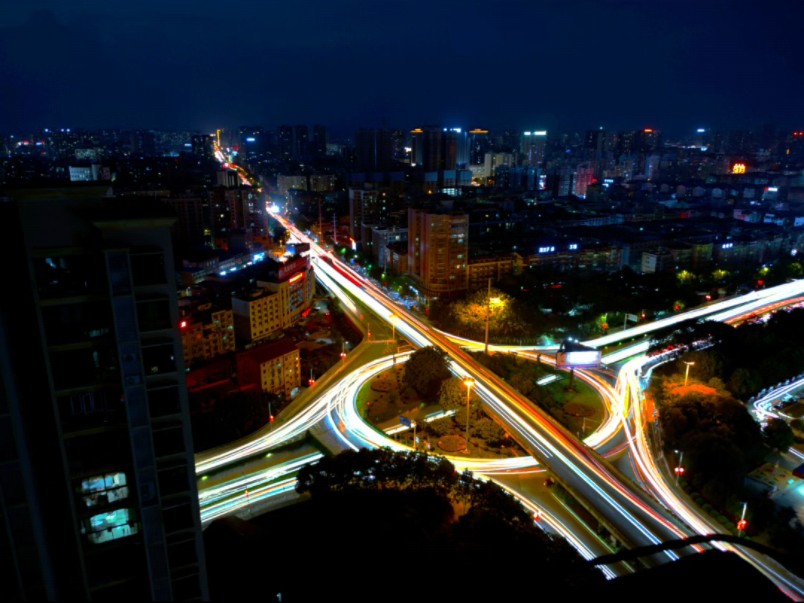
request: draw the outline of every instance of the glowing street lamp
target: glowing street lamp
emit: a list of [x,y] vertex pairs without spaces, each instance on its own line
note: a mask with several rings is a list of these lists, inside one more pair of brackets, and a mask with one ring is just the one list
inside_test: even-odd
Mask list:
[[469,376],[464,379],[464,384],[466,385],[467,389],[466,421],[465,444],[467,454],[469,451],[469,428],[470,406],[471,387],[475,384],[475,380]]
[[690,366],[695,364],[695,362],[693,361],[683,361],[687,366],[686,365],[685,378],[684,384],[685,388],[687,386],[689,371]]

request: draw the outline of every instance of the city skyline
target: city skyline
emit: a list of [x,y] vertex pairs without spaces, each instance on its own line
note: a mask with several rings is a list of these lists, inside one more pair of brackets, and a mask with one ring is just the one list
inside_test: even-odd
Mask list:
[[205,2],[173,2],[168,9],[148,0],[134,6],[89,0],[68,5],[41,0],[7,8],[0,24],[0,67],[10,91],[0,101],[0,130],[53,127],[104,127],[211,130],[247,124],[322,123],[342,137],[361,127],[411,127],[432,123],[451,126],[576,131],[600,127],[610,130],[656,127],[671,136],[681,136],[699,127],[718,129],[753,127],[766,123],[796,128],[803,83],[793,76],[800,54],[796,49],[793,3],[777,0],[761,7],[749,1],[653,2],[648,6],[626,0],[603,3],[586,1],[527,3],[515,0],[489,5],[472,1],[426,5],[420,1],[371,3],[355,0],[334,5],[313,0],[300,5],[236,1],[223,7]]

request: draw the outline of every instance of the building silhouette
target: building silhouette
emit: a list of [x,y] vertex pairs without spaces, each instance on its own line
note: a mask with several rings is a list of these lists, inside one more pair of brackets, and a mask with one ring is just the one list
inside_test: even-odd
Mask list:
[[0,575],[12,600],[196,600],[209,598],[180,337],[170,229],[175,219],[170,209],[152,198],[120,199],[90,196],[92,189],[80,188],[70,191],[37,191],[0,199],[0,228],[9,284],[0,300],[0,512]]

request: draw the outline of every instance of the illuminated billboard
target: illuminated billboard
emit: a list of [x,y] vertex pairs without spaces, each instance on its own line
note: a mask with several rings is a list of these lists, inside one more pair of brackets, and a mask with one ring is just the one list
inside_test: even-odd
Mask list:
[[602,356],[601,351],[585,346],[573,341],[565,340],[561,345],[556,355],[556,366],[559,368],[572,368],[576,367],[583,368],[591,368],[600,366]]

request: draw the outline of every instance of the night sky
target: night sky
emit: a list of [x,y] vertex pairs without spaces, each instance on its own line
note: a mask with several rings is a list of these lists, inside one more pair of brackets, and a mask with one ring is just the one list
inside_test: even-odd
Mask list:
[[469,127],[570,130],[602,126],[608,129],[655,127],[668,134],[684,135],[698,127],[750,127],[766,123],[804,128],[803,26],[804,4],[799,0],[198,0],[3,0],[0,6],[0,132],[51,127],[131,127],[204,130],[252,124],[273,127],[283,123],[325,124],[335,133],[350,134],[358,126],[407,128],[428,124]]

